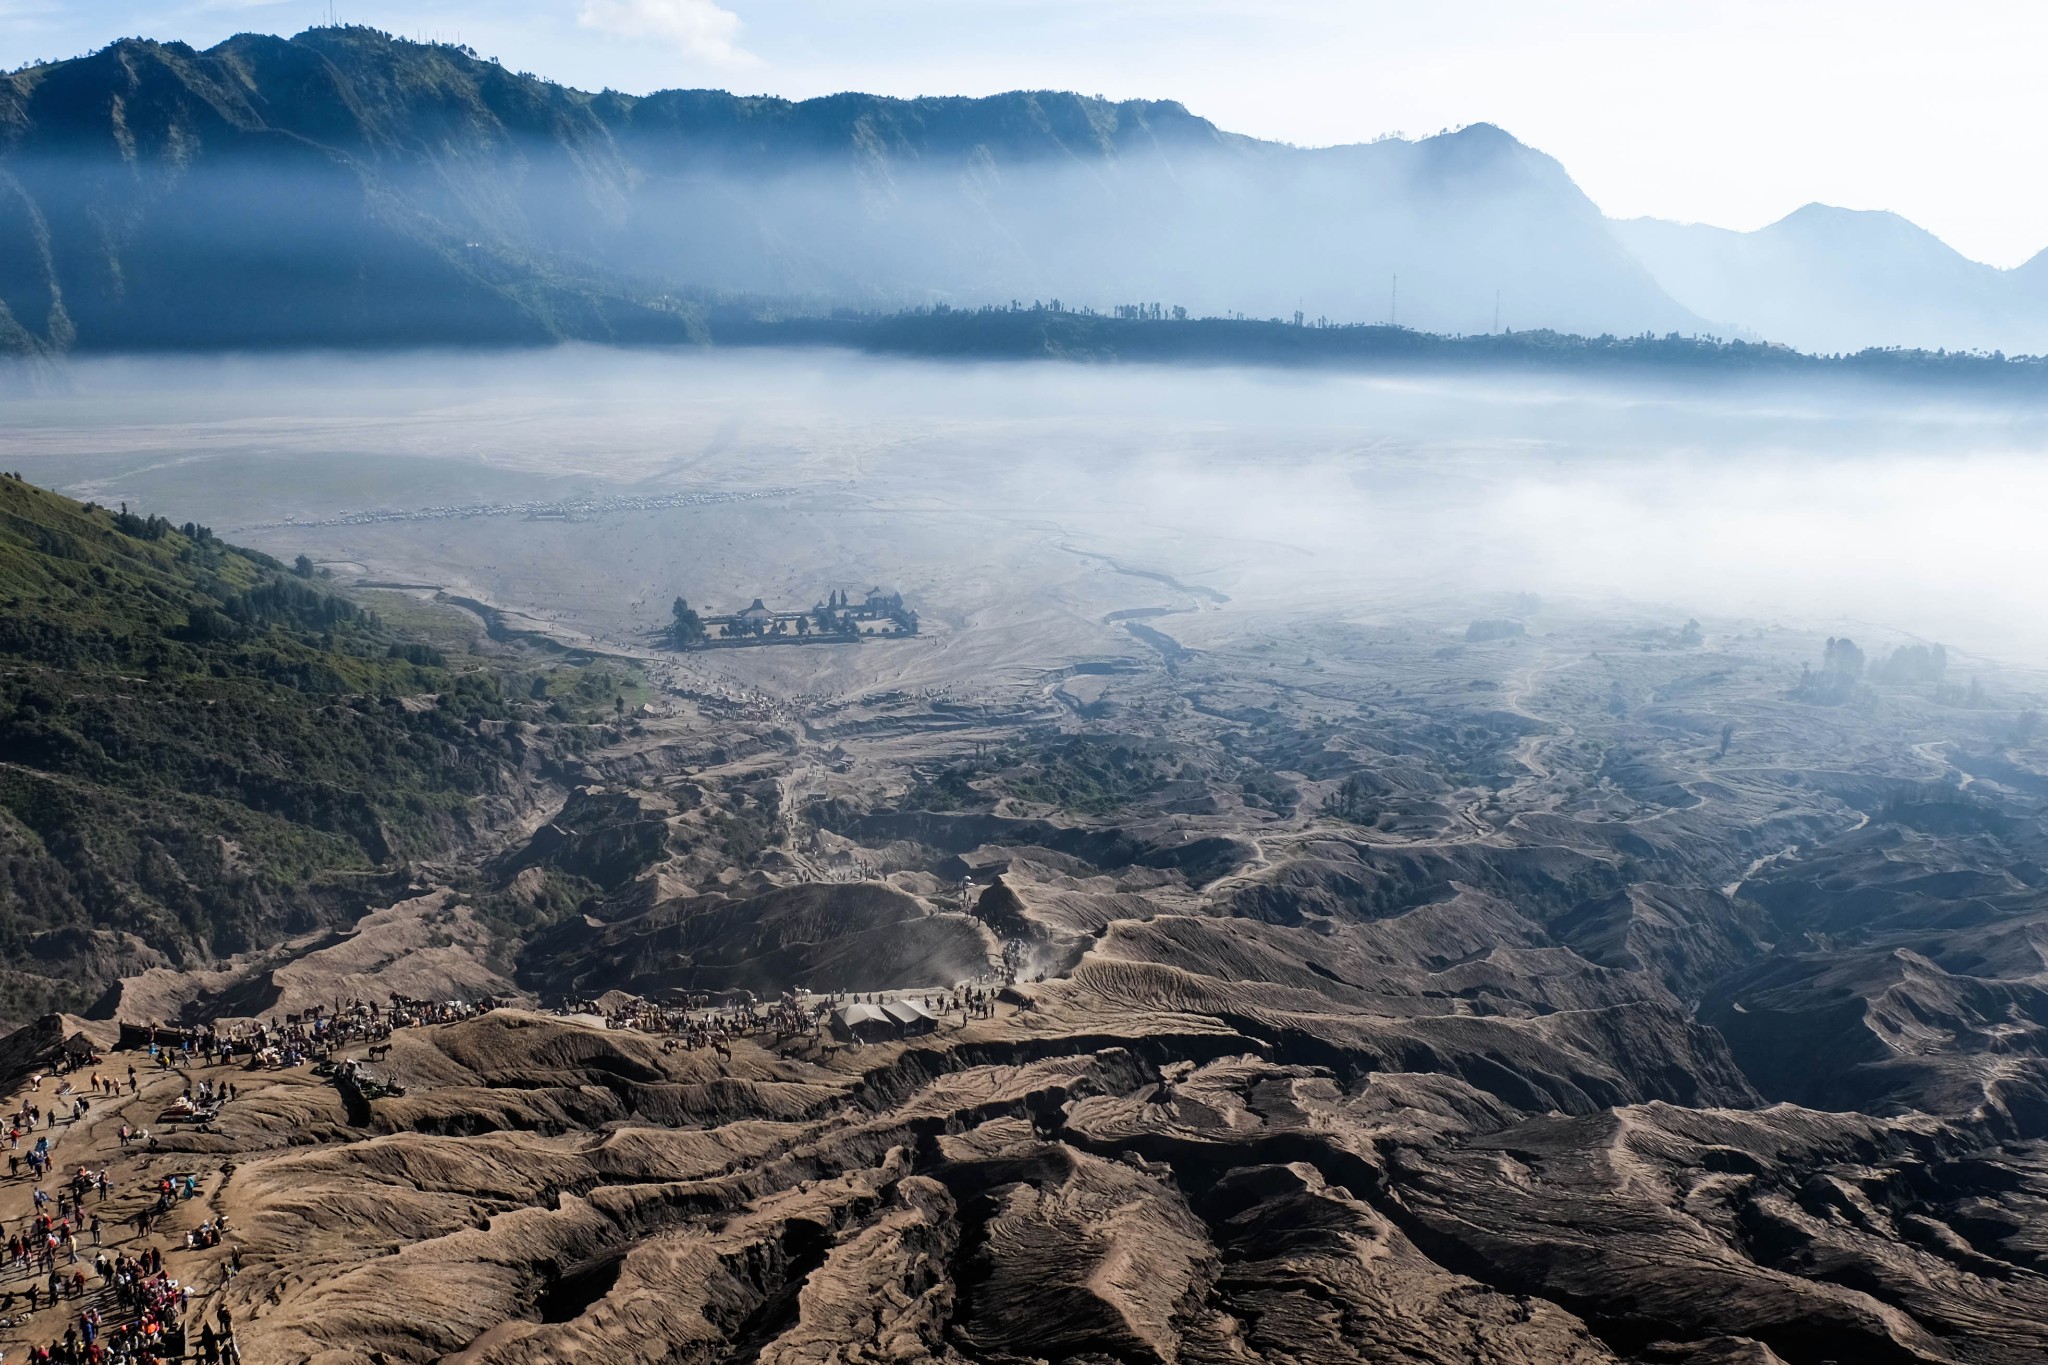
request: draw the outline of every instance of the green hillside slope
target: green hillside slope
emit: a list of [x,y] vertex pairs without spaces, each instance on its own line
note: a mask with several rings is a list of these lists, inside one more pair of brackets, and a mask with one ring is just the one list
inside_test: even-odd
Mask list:
[[224,543],[203,529],[76,503],[12,477],[0,478],[0,1020],[87,1004],[117,975],[160,960],[187,966],[350,917],[404,880],[408,861],[459,850],[477,836],[490,802],[535,761],[517,725],[487,724],[541,716],[525,679],[502,660],[453,656],[404,640],[309,572]]

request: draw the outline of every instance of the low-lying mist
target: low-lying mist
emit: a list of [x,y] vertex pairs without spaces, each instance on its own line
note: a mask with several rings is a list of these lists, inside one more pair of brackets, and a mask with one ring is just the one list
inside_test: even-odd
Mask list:
[[[9,404],[9,466],[66,492],[163,512],[284,553],[309,533],[291,526],[344,512],[693,489],[793,489],[725,517],[707,508],[675,535],[650,511],[637,526],[659,556],[628,562],[616,527],[563,530],[567,570],[662,604],[676,591],[747,594],[787,537],[812,540],[839,513],[861,518],[832,567],[847,581],[891,574],[926,596],[971,596],[986,526],[1209,586],[1242,611],[1455,618],[1517,593],[1656,619],[1775,622],[1887,644],[1910,636],[2017,662],[2048,655],[2048,624],[2034,605],[2048,497],[2048,412],[2006,404],[1931,401],[1854,388],[1651,387],[1464,377],[1438,380],[1057,364],[933,365],[820,352],[626,352],[572,348],[533,353],[79,361],[64,367],[56,390]],[[349,527],[321,531],[325,553],[382,574],[480,553],[512,563],[531,526],[513,517],[487,523],[493,540],[446,542],[430,521],[351,548]]]

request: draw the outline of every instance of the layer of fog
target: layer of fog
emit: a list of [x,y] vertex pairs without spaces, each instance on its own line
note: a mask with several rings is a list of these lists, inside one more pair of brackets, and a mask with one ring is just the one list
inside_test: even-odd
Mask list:
[[11,227],[0,204],[0,233],[43,242],[105,240],[99,256],[28,250],[0,274],[0,302],[31,331],[67,311],[84,348],[527,339],[546,333],[493,284],[528,279],[566,287],[546,305],[574,335],[605,335],[579,291],[586,286],[636,299],[742,297],[805,310],[1052,301],[1101,309],[1143,301],[1208,314],[1400,323],[1442,333],[1544,327],[1594,334],[1701,330],[1708,324],[1662,292],[1558,164],[1484,125],[1427,140],[1308,150],[1225,137],[1180,115],[1153,127],[1000,128],[963,111],[855,152],[853,129],[734,129],[709,114],[676,114],[674,125],[643,111],[629,122],[523,131],[449,158],[328,158],[310,143],[251,147],[215,138],[192,156],[127,166],[50,148],[19,151],[8,163],[29,217]]
[[6,464],[60,489],[234,528],[346,510],[601,491],[795,487],[888,524],[985,519],[1227,591],[1236,610],[1352,614],[1479,612],[1504,595],[1526,592],[1660,619],[1782,623],[1882,644],[1914,637],[2017,662],[2048,658],[2048,621],[2034,604],[2044,562],[2038,530],[2048,512],[2048,412],[1846,390],[1659,390],[1466,378],[1431,380],[1044,364],[965,366],[874,360],[833,353],[628,353],[576,349],[512,355],[78,362],[66,370],[67,391],[9,404]]
[[[851,165],[823,161],[768,173],[700,164],[678,172],[644,142],[627,142],[628,154],[646,169],[615,232],[598,248],[610,264],[646,279],[668,278],[721,290],[862,306],[1050,300],[1099,307],[1150,300],[1203,315],[1328,318],[1339,323],[1397,321],[1429,331],[1469,333],[1540,326],[1588,334],[1701,329],[1703,320],[1672,301],[1614,238],[1598,212],[1557,164],[1488,126],[1436,138],[1314,150],[1229,140],[1216,147],[1157,145],[1036,160],[974,144],[914,159],[896,148]],[[553,239],[573,239],[573,208],[545,229]]]

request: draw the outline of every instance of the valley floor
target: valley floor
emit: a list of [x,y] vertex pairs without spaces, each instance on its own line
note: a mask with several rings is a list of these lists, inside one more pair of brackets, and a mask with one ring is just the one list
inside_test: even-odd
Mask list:
[[[2048,1355],[2048,762],[2037,674],[1956,645],[1935,665],[1911,634],[1855,623],[1869,665],[1852,677],[1815,583],[1772,536],[1668,607],[1669,565],[1707,542],[1610,502],[1577,523],[1537,478],[1496,506],[1464,475],[1551,457],[1365,441],[1324,462],[1325,427],[1230,432],[1197,417],[872,419],[848,396],[845,421],[764,404],[734,440],[711,402],[667,425],[596,427],[473,410],[402,424],[406,449],[364,458],[391,506],[566,499],[576,481],[775,494],[552,520],[337,520],[348,475],[279,452],[335,448],[334,426],[221,435],[232,452],[79,457],[76,485],[106,494],[208,484],[265,549],[313,558],[388,624],[443,643],[458,670],[498,646],[608,663],[634,679],[460,850],[397,868],[401,890],[358,921],[189,968],[128,971],[105,1010],[130,1021],[225,1026],[400,996],[503,1004],[337,1051],[400,1092],[352,1093],[303,1069],[242,1071],[211,1133],[155,1126],[154,1152],[113,1138],[185,1084],[165,1075],[57,1137],[59,1166],[107,1164],[119,1213],[173,1171],[201,1181],[171,1221],[169,1258],[205,1313],[226,1305],[250,1361],[1561,1362],[2016,1365]],[[674,653],[656,640],[671,603],[794,606],[875,586],[905,594],[921,635],[836,647]],[[614,1021],[881,993],[936,995],[974,984],[1001,992],[994,1012],[907,1037],[746,1031],[694,1050]],[[1541,584],[1534,527],[1636,584],[1628,598]],[[242,1260],[177,1247],[184,1225],[220,1212]],[[59,1331],[50,1310],[0,1333],[11,1350]],[[1621,460],[1560,478],[1581,493],[1630,476]],[[1904,578],[1884,584],[1903,621],[1923,602]],[[480,741],[530,722],[479,717]]]

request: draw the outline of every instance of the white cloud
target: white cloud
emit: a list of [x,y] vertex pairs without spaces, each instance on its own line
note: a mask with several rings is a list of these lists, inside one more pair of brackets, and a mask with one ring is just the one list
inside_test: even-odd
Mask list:
[[742,23],[737,15],[709,0],[584,0],[577,21],[583,27],[620,38],[661,43],[673,47],[692,59],[727,65],[749,64],[756,59],[735,44]]

